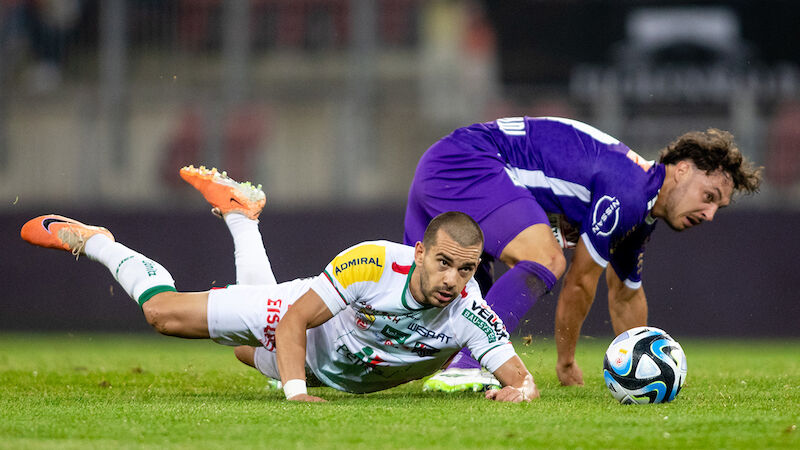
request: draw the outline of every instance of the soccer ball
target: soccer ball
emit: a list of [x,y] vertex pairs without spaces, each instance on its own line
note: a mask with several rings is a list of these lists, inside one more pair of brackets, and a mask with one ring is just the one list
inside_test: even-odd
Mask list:
[[687,372],[687,361],[682,347],[663,330],[652,327],[637,327],[622,333],[613,340],[606,352],[603,365],[605,383],[614,398],[623,404],[635,404],[660,403],[672,401],[679,392],[686,378]]

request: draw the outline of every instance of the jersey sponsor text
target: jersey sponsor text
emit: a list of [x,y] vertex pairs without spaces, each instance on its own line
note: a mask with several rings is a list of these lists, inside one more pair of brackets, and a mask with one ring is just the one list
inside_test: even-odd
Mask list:
[[361,245],[335,258],[332,263],[334,275],[344,288],[348,287],[352,284],[359,282],[368,281],[376,282],[380,280],[383,272],[386,251],[383,246],[373,245]]

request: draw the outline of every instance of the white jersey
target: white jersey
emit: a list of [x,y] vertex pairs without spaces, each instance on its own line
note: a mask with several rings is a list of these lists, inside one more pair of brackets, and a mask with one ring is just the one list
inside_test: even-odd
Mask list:
[[326,385],[345,391],[359,393],[378,391],[429,375],[439,369],[461,348],[468,347],[475,359],[492,373],[516,354],[503,323],[484,301],[476,281],[471,279],[459,297],[446,307],[438,308],[420,304],[412,296],[408,289],[409,281],[414,270],[414,248],[386,241],[372,241],[356,245],[342,252],[328,265],[323,273],[310,282],[310,286],[322,299],[335,316],[322,325],[308,331],[306,363],[309,369]]

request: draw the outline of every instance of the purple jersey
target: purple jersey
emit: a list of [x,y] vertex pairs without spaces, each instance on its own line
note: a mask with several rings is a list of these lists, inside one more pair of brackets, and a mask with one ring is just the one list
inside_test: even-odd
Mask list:
[[546,117],[542,118],[514,117],[478,124],[456,130],[442,140],[452,140],[463,148],[487,150],[492,149],[505,164],[505,172],[515,185],[526,188],[546,212],[564,214],[567,221],[581,230],[581,237],[595,262],[604,267],[610,262],[618,275],[631,289],[641,286],[641,267],[644,245],[655,226],[655,219],[649,214],[665,178],[665,166],[644,160],[616,139],[594,128],[575,120]]

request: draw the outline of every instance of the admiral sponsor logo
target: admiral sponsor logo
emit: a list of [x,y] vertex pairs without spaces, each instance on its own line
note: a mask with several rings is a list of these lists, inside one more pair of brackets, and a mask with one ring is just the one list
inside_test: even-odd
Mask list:
[[336,266],[334,273],[338,276],[341,272],[351,267],[362,265],[371,264],[381,268],[383,268],[380,258],[369,257],[361,257],[344,262]]
[[490,310],[483,305],[473,300],[471,311],[465,308],[462,312],[462,315],[479,328],[488,336],[490,344],[502,338],[508,338],[509,336],[501,320]]
[[617,198],[605,195],[596,202],[593,214],[593,219],[592,232],[599,236],[607,236],[611,234],[619,223],[619,217],[620,203]]
[[442,342],[449,343],[449,341],[452,337],[448,336],[443,333],[438,333],[416,323],[412,322],[406,328],[415,332],[424,337],[438,340]]
[[332,262],[333,272],[333,276],[346,288],[354,283],[367,281],[378,282],[382,276],[384,265],[386,248],[378,245],[362,245],[356,247],[349,251],[336,257]]

